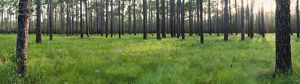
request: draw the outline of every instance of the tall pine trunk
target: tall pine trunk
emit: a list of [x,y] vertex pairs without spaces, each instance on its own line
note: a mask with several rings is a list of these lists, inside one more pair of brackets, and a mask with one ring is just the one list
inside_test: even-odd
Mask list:
[[290,73],[292,70],[291,50],[291,46],[290,42],[291,38],[290,35],[291,31],[290,22],[290,0],[276,0],[276,36],[276,65],[275,72],[280,73]]
[[25,76],[26,68],[27,58],[27,54],[28,38],[29,21],[29,2],[31,1],[27,0],[19,0],[19,7],[18,24],[18,30],[17,39],[16,54],[17,60],[16,58],[17,62],[17,73],[23,75],[21,76]]
[[82,5],[82,0],[80,0],[80,37],[83,38],[83,15],[82,10],[83,12],[82,8],[83,10]]
[[296,12],[297,22],[296,20],[297,24],[296,28],[297,38],[300,38],[300,24],[299,11],[299,0],[297,0],[296,5]]
[[161,23],[161,30],[162,38],[166,38],[166,34],[165,21],[165,15],[166,17],[165,13],[166,15],[165,10],[165,0],[161,0],[161,9],[162,15],[161,13],[162,18]]
[[64,5],[63,7],[64,1],[62,0],[60,0],[60,34],[64,34],[64,24],[65,26],[64,21]]
[[36,14],[37,12],[36,16],[37,14],[36,23],[36,32],[35,30],[36,34],[36,43],[41,43],[42,42],[41,35],[41,1],[40,0],[36,0],[37,7],[36,8]]
[[184,26],[185,28],[184,23],[185,15],[184,4],[185,0],[182,0],[181,7],[181,31],[182,39],[185,39],[185,29]]
[[53,40],[52,29],[52,18],[53,20],[52,11],[53,11],[52,4],[52,0],[48,0],[48,7],[49,5],[48,9],[49,7],[48,21],[49,34],[50,38],[48,39]]
[[135,10],[136,4],[135,5],[136,1],[137,0],[133,0],[133,32],[135,36],[136,34],[136,8]]
[[85,21],[86,25],[85,23],[86,29],[86,34],[88,38],[89,36],[90,30],[88,24],[88,6],[89,4],[87,0],[85,2]]
[[193,23],[193,19],[192,8],[192,1],[188,1],[189,5],[189,11],[188,9],[189,15],[189,32],[190,34],[188,35],[192,36],[193,34],[193,25],[192,27]]
[[132,9],[131,8],[132,6],[132,2],[133,1],[129,0],[128,13],[128,33],[131,34],[131,24],[132,26],[131,21],[132,19],[131,18],[132,14],[131,16]]
[[225,2],[224,13],[224,41],[228,41],[228,36],[229,22],[229,14],[228,9],[229,5],[228,4],[228,0],[223,1]]
[[209,34],[212,35],[212,30],[211,25],[212,27],[211,22],[211,0],[208,0],[208,22]]
[[118,28],[119,38],[121,38],[121,0],[118,0],[118,20],[119,20],[118,24]]
[[170,21],[169,21],[170,23],[170,27],[171,37],[175,37],[175,0],[170,0]]
[[156,25],[157,39],[160,40],[161,39],[160,34],[160,30],[161,32],[160,27],[160,23],[159,10],[159,0],[156,0]]
[[244,33],[245,29],[244,26],[245,28],[244,24],[245,26],[244,22],[245,24],[244,20],[245,22],[244,15],[244,7],[243,3],[244,5],[244,0],[241,0],[241,5],[242,3],[241,10],[241,25],[240,29],[241,27],[240,33],[241,31],[241,40],[243,41],[245,38],[245,34]]
[[111,0],[111,29],[110,34],[111,32],[111,37],[113,37],[113,33],[114,23],[114,12],[113,7],[114,3],[113,5],[113,0]]
[[144,35],[143,33],[143,39],[147,39],[147,31],[146,27],[147,21],[147,2],[146,1],[148,0],[143,0],[143,27],[144,33],[143,31]]
[[261,28],[260,26],[261,30],[261,33],[262,37],[265,37],[265,28],[264,15],[264,6],[262,4],[261,13],[261,19],[260,17],[261,21],[260,20],[261,24]]
[[109,0],[106,0],[106,21],[105,26],[106,24],[105,29],[105,33],[106,35],[104,36],[108,37],[108,27],[109,23],[107,22],[109,22],[108,17],[109,19],[109,11],[108,13],[109,9]]

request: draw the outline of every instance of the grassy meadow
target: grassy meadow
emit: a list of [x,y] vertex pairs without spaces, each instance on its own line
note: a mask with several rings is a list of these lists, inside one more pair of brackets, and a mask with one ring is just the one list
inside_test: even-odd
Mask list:
[[113,38],[107,38],[99,36],[93,36],[82,39],[78,36],[68,36],[54,35],[54,41],[48,40],[48,36],[43,36],[43,43],[39,44],[35,44],[35,35],[30,35],[27,64],[28,64],[27,76],[22,79],[14,74],[14,58],[16,43],[16,35],[0,34],[0,84],[18,83],[35,84],[129,84],[204,84],[251,84],[272,84],[283,83],[288,84],[293,83],[300,84],[300,40],[293,36],[292,41],[293,74],[289,76],[283,75],[273,77],[275,66],[275,34],[268,34],[263,38],[257,35],[252,39],[247,38],[245,41],[240,41],[240,36],[231,35],[229,41],[223,42],[223,36],[210,35],[205,35],[205,44],[200,44],[198,36],[187,37],[185,40],[174,38],[168,38],[157,41],[154,36],[149,35],[148,40],[143,40],[141,35],[126,35],[120,39],[117,35]]

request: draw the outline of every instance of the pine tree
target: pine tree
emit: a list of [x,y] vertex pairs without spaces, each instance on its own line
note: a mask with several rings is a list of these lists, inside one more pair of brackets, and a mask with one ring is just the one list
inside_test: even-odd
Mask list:
[[275,72],[280,73],[290,73],[292,69],[291,51],[291,46],[290,42],[291,38],[290,33],[291,33],[290,20],[290,0],[276,0],[276,20],[276,56],[276,65]]

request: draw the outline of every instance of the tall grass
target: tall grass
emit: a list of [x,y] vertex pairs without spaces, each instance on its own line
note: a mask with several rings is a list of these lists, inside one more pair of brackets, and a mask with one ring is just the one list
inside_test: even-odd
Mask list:
[[148,40],[143,40],[141,35],[126,35],[122,38],[107,38],[99,36],[93,36],[88,38],[80,39],[79,36],[65,36],[55,35],[53,41],[48,40],[48,36],[43,36],[43,44],[36,44],[34,40],[34,35],[30,35],[28,55],[28,68],[27,75],[24,79],[14,75],[14,59],[16,39],[16,35],[0,35],[0,83],[6,84],[11,83],[23,83],[54,84],[68,83],[73,84],[104,84],[108,83],[117,84],[131,83],[152,84],[172,84],[176,83],[181,84],[210,83],[245,84],[246,83],[300,83],[300,51],[299,53],[300,40],[293,36],[292,43],[293,74],[289,76],[273,76],[275,59],[275,38],[274,34],[269,34],[264,38],[257,36],[253,39],[247,39],[244,41],[240,41],[238,36],[230,36],[230,41],[224,43],[222,35],[219,37],[215,35],[210,36],[206,35],[205,40],[205,44],[200,44],[199,37],[195,36],[189,37],[184,40],[173,38],[169,38],[158,41],[153,37],[149,37]]

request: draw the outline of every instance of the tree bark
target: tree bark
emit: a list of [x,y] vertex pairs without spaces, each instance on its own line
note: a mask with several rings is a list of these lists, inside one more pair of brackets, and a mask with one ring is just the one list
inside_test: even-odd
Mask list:
[[64,5],[63,7],[64,1],[62,0],[60,0],[60,34],[64,34],[64,24],[65,26],[64,21]]
[[[217,9],[216,12],[216,22],[217,22],[216,26],[216,30],[217,36],[220,36],[219,32],[220,34],[220,26],[219,28],[220,24],[219,21],[220,23],[219,16],[219,9]],[[216,0],[216,4],[217,4],[216,8],[220,7],[219,6],[219,0]]]
[[229,19],[228,6],[228,0],[225,0],[224,14],[224,41],[228,41],[228,35],[229,23]]
[[53,20],[52,11],[53,11],[52,4],[52,0],[48,0],[48,4],[49,8],[48,6],[49,9],[48,22],[49,34],[50,38],[48,39],[53,40],[52,29],[52,18]]
[[131,10],[132,4],[131,0],[129,0],[128,14],[128,23],[129,21],[128,26],[128,33],[131,34],[131,24],[132,26],[131,21],[132,19],[131,18],[132,14],[131,16],[132,8]]
[[170,27],[171,37],[175,37],[175,27],[174,29],[175,25],[175,0],[170,0]]
[[183,0],[181,4],[181,31],[182,39],[185,39],[185,32],[184,23],[185,15],[184,4],[185,0]]
[[244,20],[245,22],[244,15],[244,7],[243,3],[244,5],[244,0],[241,0],[241,5],[242,3],[241,10],[241,28],[240,26],[241,30],[241,38],[242,42],[245,38],[244,30],[245,32],[244,23],[245,23]]
[[165,13],[166,15],[165,10],[165,0],[161,0],[161,11],[162,15],[161,13],[162,18],[161,23],[161,30],[162,38],[166,38],[166,34],[165,21]]
[[88,12],[88,6],[89,4],[87,0],[85,2],[85,21],[86,25],[85,23],[86,29],[86,33],[87,37],[89,37],[90,29],[88,25],[88,14],[89,10]]
[[160,28],[160,24],[159,11],[160,13],[159,8],[159,0],[156,0],[156,28],[157,36],[157,40],[160,40],[161,39],[160,34],[160,30],[161,32]]
[[192,27],[193,23],[193,19],[192,8],[192,1],[190,1],[192,0],[188,1],[189,5],[189,12],[188,10],[189,14],[189,32],[190,34],[188,35],[192,36],[193,34],[193,25]]
[[291,46],[290,41],[291,40],[290,35],[291,31],[290,22],[290,0],[276,0],[276,65],[275,72],[280,73],[290,73],[292,70],[291,50]]
[[147,31],[146,27],[147,21],[147,1],[145,0],[143,0],[143,25],[144,33],[143,31],[144,35],[143,33],[143,39],[147,39]]
[[237,0],[235,0],[235,11],[236,11],[235,16],[235,20],[234,29],[237,36],[238,34],[238,13]]
[[262,4],[261,13],[261,22],[260,20],[261,24],[261,28],[260,26],[261,30],[261,33],[262,37],[265,37],[265,28],[264,15],[264,6]]
[[124,34],[124,13],[125,15],[124,10],[125,12],[124,7],[125,9],[124,1],[126,0],[122,0],[122,15],[121,19],[122,17],[122,22],[121,27],[122,25],[121,30],[123,36]]
[[19,9],[18,26],[17,43],[16,52],[17,60],[16,58],[17,62],[17,73],[23,75],[21,76],[25,76],[27,59],[27,54],[28,38],[29,21],[29,4],[30,0],[19,0]]
[[83,10],[82,5],[82,0],[80,0],[80,37],[83,38],[83,15],[82,10],[83,12],[82,8]]
[[37,7],[36,8],[36,14],[37,12],[36,16],[37,14],[36,23],[36,32],[35,30],[36,34],[36,43],[41,43],[42,42],[41,35],[41,1],[40,0],[36,0]]
[[209,34],[212,35],[211,21],[211,0],[208,0],[208,22]]
[[113,5],[113,0],[111,0],[111,29],[110,34],[111,32],[111,37],[113,37],[113,30],[114,24],[113,26],[114,22],[114,12],[113,7],[114,3]]
[[105,33],[107,38],[108,36],[108,27],[109,23],[108,25],[109,19],[108,21],[109,15],[109,11],[108,13],[109,9],[109,0],[106,0],[106,21],[105,26],[106,24],[105,29]]
[[297,22],[296,20],[297,24],[296,28],[297,38],[300,38],[300,24],[299,11],[299,0],[297,0],[296,5],[296,12]]
[[118,21],[119,19],[118,26],[119,38],[121,38],[121,2],[122,1],[118,0]]
[[198,0],[196,1],[197,7],[196,5],[197,9],[197,25],[198,23],[197,27],[199,28],[200,42],[203,44],[204,44],[204,40],[203,27],[203,0]]
[[133,31],[135,36],[136,34],[136,7],[135,9],[136,5],[135,2],[136,4],[136,0],[133,0]]

